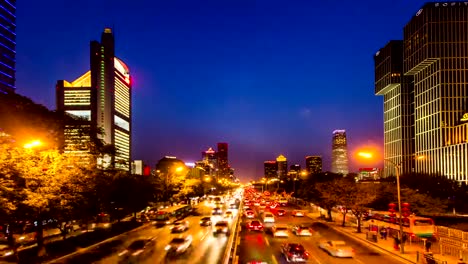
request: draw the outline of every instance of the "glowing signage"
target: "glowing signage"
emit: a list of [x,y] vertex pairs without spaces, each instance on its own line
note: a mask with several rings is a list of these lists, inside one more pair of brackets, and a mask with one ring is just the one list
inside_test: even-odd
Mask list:
[[463,114],[462,119],[461,117],[460,121],[468,121],[468,113],[464,113],[466,114]]

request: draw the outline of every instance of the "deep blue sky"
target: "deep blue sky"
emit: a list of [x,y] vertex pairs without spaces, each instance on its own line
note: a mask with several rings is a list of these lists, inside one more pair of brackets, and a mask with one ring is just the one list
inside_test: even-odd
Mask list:
[[352,152],[362,146],[372,145],[382,148],[383,126],[382,98],[374,95],[373,55],[391,39],[402,39],[404,26],[425,2],[415,0],[303,1],[251,0],[164,0],[147,1],[95,0],[66,1],[60,0],[38,1],[17,1],[17,92],[55,110],[55,84],[58,79],[73,80],[89,69],[89,40],[99,40],[104,26],[114,27],[116,42],[116,54],[128,64],[134,79],[133,98],[133,159],[142,159],[152,165],[165,155],[172,155],[187,161],[199,160],[202,151],[219,142],[229,142],[229,161],[241,179],[260,177],[263,173],[263,161],[273,159],[281,153],[287,157],[289,164],[298,163],[304,166],[305,155],[322,155],[324,159],[324,170],[331,169],[331,132],[336,129],[346,129],[350,154],[350,168],[353,172],[359,168],[382,164],[359,163],[352,158]]

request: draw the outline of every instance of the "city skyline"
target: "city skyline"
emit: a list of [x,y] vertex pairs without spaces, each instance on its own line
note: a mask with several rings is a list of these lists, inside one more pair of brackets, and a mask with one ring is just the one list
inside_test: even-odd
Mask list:
[[[270,1],[221,3],[217,1],[198,3],[185,2],[183,6],[173,3],[148,3],[128,6],[118,1],[113,4],[84,1],[78,6],[66,3],[52,1],[45,4],[18,2],[17,58],[17,93],[27,96],[51,109],[55,109],[54,98],[54,84],[57,79],[73,80],[86,69],[87,40],[96,38],[96,32],[106,26],[114,28],[119,57],[131,66],[135,80],[132,93],[134,109],[133,159],[153,164],[165,155],[173,155],[187,161],[197,160],[200,151],[209,147],[209,142],[228,142],[230,146],[230,163],[242,180],[259,177],[263,172],[263,161],[282,152],[288,159],[304,166],[304,157],[311,154],[323,157],[323,171],[330,170],[331,161],[330,132],[343,127],[348,133],[350,153],[364,145],[374,147],[382,152],[383,138],[383,118],[381,100],[373,95],[373,68],[372,55],[390,39],[401,39],[401,29],[425,2],[419,1],[410,2],[405,1],[377,3],[366,1],[358,3],[294,3],[285,8],[280,2]],[[67,23],[65,10],[71,9],[84,18],[81,23]],[[350,157],[350,172],[364,166]],[[28,30],[33,25],[49,29],[45,32]],[[45,13],[37,14],[32,11],[38,8],[45,9]],[[34,46],[27,42],[26,37],[35,39]],[[359,16],[363,9],[368,16]],[[375,165],[381,167],[382,161],[376,161]],[[351,24],[346,16],[353,16]],[[63,45],[63,40],[74,39]]]

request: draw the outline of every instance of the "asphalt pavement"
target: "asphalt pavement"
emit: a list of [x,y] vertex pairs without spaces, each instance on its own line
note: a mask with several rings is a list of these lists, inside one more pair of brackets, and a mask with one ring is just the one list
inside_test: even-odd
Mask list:
[[[239,258],[239,264],[244,264],[250,261],[260,261],[270,264],[287,263],[280,251],[281,244],[286,243],[298,243],[303,245],[310,255],[307,263],[327,264],[338,263],[371,263],[402,264],[399,260],[365,245],[359,243],[322,223],[316,222],[307,217],[293,217],[290,213],[295,208],[289,207],[280,207],[288,212],[285,216],[275,216],[275,224],[285,224],[291,227],[297,224],[307,224],[311,226],[314,231],[312,237],[299,237],[289,232],[289,238],[274,238],[271,233],[271,228],[274,224],[268,223],[264,224],[265,229],[264,232],[247,231],[245,224],[252,219],[243,219],[241,224],[240,241],[240,245],[238,246]],[[354,258],[337,258],[330,255],[318,247],[319,242],[326,240],[342,240],[355,249],[355,254]],[[255,209],[256,213],[256,219],[262,220],[259,213],[258,209]]]
[[[190,216],[184,219],[189,222],[189,229],[181,233],[171,233],[171,224],[158,228],[153,225],[130,233],[121,239],[104,244],[88,252],[84,252],[70,260],[67,260],[66,263],[76,264],[81,263],[98,263],[102,264],[121,263],[121,258],[118,254],[124,250],[134,241],[143,238],[155,238],[156,242],[153,249],[148,250],[145,254],[141,254],[138,259],[132,259],[123,263],[139,263],[143,264],[150,263],[173,263],[214,264],[221,263],[227,243],[228,237],[224,235],[213,236],[212,227],[208,227],[200,226],[199,222],[202,217],[207,216],[211,216],[211,208],[204,204],[200,204],[198,210],[201,216]],[[174,237],[184,236],[191,235],[193,240],[191,249],[185,253],[179,256],[170,258],[166,257],[166,252],[165,248]],[[213,216],[213,224],[217,221],[222,220],[223,216]],[[230,210],[236,214],[238,210]],[[232,222],[232,219],[225,219],[228,220]]]

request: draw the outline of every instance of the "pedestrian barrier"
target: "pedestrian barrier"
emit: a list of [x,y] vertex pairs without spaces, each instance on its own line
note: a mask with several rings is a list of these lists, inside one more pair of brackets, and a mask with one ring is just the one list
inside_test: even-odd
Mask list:
[[426,264],[447,264],[447,261],[443,260],[440,260],[434,257],[432,252],[425,252],[417,251],[417,263]]
[[[236,253],[237,247],[237,240],[240,222],[239,220],[241,219],[240,214],[241,216],[240,209],[239,212],[236,217],[234,221],[234,223],[231,229],[231,233],[228,240],[226,247],[225,253],[224,253],[222,262],[220,263],[227,264],[236,263],[235,260]],[[242,204],[238,207],[242,209]]]

